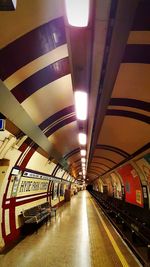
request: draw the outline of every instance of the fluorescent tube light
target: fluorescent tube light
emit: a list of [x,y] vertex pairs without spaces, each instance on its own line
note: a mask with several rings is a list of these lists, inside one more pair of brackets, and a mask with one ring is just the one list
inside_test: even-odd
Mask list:
[[84,176],[86,173],[86,171],[84,170],[82,170]]
[[71,26],[82,27],[86,27],[88,25],[89,15],[89,0],[65,0],[66,8],[66,10],[68,21]]
[[75,106],[77,119],[82,120],[86,120],[87,118],[87,93],[82,91],[77,91],[74,93],[75,97]]
[[80,152],[81,156],[86,156],[86,150],[82,149]]
[[84,163],[86,162],[86,159],[85,158],[81,158],[81,162]]
[[86,143],[86,138],[87,140],[86,135],[85,133],[79,133],[78,137],[79,135],[79,142],[81,145],[85,145]]

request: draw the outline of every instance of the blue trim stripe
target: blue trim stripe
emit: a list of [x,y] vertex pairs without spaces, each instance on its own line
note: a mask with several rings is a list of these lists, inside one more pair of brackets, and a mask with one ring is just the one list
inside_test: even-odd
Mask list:
[[48,137],[51,135],[56,131],[70,123],[71,123],[75,121],[76,121],[76,115],[72,115],[74,116],[70,116],[69,118],[65,119],[62,121],[58,123],[53,127],[46,132],[45,135]]
[[77,166],[73,168],[72,169],[76,172],[81,169],[81,166]]
[[140,109],[145,111],[149,111],[150,113],[150,103],[143,101],[137,100],[137,99],[121,98],[111,98],[109,104],[109,105],[116,106],[124,106]]
[[67,159],[75,154],[80,152],[80,148],[77,148],[72,151],[68,153],[64,156],[64,159]]
[[109,169],[111,167],[107,165],[100,162],[92,161],[91,163],[91,167],[93,163],[94,164],[102,165],[107,168]]
[[100,170],[104,172],[106,171],[106,170],[98,166],[94,166],[90,165],[90,169],[95,170]]
[[54,176],[59,168],[61,167],[59,166],[61,165],[57,164],[54,169],[51,175],[53,175]]
[[80,158],[77,160],[73,162],[75,163],[80,161],[81,163],[81,158]]
[[60,17],[49,22],[33,30],[14,41],[0,51],[0,77],[3,81],[4,80],[14,73],[19,69],[24,66],[30,62],[56,48],[66,43],[66,37],[65,30],[64,21],[63,17]]
[[81,168],[81,160],[80,158],[80,163],[79,163],[75,166],[73,166],[73,164],[70,166],[71,168],[76,170],[77,168]]
[[125,51],[122,62],[125,63],[137,63],[150,64],[150,45],[148,44],[139,44],[141,45],[135,44],[128,44],[125,49]]
[[93,156],[93,158],[104,159],[111,162],[111,163],[116,164],[118,163],[114,161],[109,158],[97,156]]
[[37,72],[28,78],[18,85],[11,91],[12,93],[20,103],[21,103],[35,92],[41,88],[54,81],[70,73],[69,59],[66,57],[48,66]]
[[100,173],[96,171],[97,172],[93,171],[87,171],[89,177],[89,174],[92,174],[97,176],[102,175]]
[[106,115],[115,116],[126,117],[131,118],[136,120],[141,121],[145,123],[150,124],[150,116],[148,116],[134,112],[125,110],[120,110],[116,109],[118,110],[112,109],[108,109],[106,113]]
[[123,157],[128,157],[131,155],[126,152],[116,147],[111,146],[107,145],[103,145],[97,144],[96,147],[96,149],[102,149],[111,151],[121,155]]
[[150,2],[149,0],[139,1],[139,4],[137,8],[133,24],[132,29],[134,31],[150,31]]
[[[70,164],[70,168],[75,168],[81,166],[81,158],[78,159],[78,160],[74,161],[72,164]],[[77,164],[77,165],[76,164]],[[76,165],[76,166],[75,165]]]
[[61,118],[62,118],[67,115],[68,115],[73,112],[75,112],[75,108],[74,105],[70,105],[72,106],[69,106],[57,112],[48,118],[39,125],[40,129],[43,130],[49,126],[53,123]]

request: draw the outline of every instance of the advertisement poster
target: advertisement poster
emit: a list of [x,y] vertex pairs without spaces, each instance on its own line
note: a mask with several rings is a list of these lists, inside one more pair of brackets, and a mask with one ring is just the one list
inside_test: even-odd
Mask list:
[[146,155],[142,158],[137,161],[136,162],[136,163],[142,172],[145,179],[145,182],[147,185],[150,193],[150,154],[149,154],[147,155]]
[[109,196],[113,196],[113,190],[114,192],[112,182],[110,178],[111,177],[106,177],[105,180],[105,182],[107,186],[108,194]]
[[103,193],[103,183],[101,179],[99,179],[98,182],[98,186],[99,192]]
[[114,172],[115,173],[111,173],[112,183],[113,184],[114,196],[115,198],[122,199],[122,187],[121,182],[117,174]]
[[117,170],[118,172],[121,176],[124,184],[125,192],[125,201],[132,204],[142,207],[143,207],[143,193],[141,184],[140,179],[136,171],[133,167],[133,166],[129,164],[127,165],[122,167]]
[[[139,167],[143,175],[143,180],[144,178],[143,183],[146,187],[147,186],[148,193],[149,199],[149,208],[150,206],[150,154],[145,155],[143,158],[142,158],[136,161],[137,166]],[[146,190],[145,187],[143,190],[147,191]],[[145,194],[145,198],[146,196],[146,192],[144,192]]]

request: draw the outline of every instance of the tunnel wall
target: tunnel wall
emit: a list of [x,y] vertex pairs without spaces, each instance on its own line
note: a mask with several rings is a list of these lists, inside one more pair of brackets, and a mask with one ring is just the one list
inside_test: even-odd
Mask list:
[[37,151],[38,146],[26,137],[17,138],[17,137],[6,130],[0,133],[0,204],[1,208],[0,213],[0,250],[9,245],[20,237],[21,230],[23,224],[22,211],[29,208],[36,206],[48,201],[51,203],[51,206],[59,205],[64,202],[64,195],[66,189],[76,190],[76,185],[72,183],[73,179],[64,169],[49,160]]
[[145,155],[140,156],[125,164],[119,167],[113,171],[101,177],[94,182],[94,190],[96,190],[108,196],[108,197],[112,197],[118,199],[123,200],[127,203],[138,206],[142,208],[146,207],[146,208],[150,209],[150,154],[146,153]]

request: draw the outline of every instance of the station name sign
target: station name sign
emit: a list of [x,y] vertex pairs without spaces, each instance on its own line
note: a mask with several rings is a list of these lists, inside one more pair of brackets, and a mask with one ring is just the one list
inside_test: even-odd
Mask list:
[[51,181],[60,182],[61,179],[60,179],[46,175],[44,175],[36,173],[25,171],[24,170],[23,177],[24,177],[36,179],[47,180]]
[[19,193],[22,192],[26,192],[37,191],[41,190],[39,191],[44,191],[48,189],[48,181],[45,182],[41,181],[30,181],[22,180],[19,188]]

